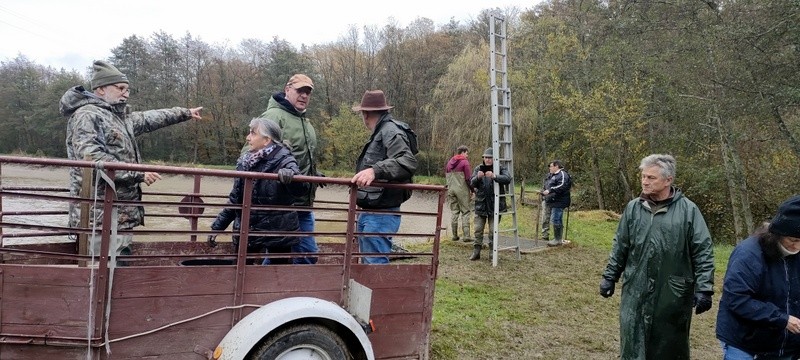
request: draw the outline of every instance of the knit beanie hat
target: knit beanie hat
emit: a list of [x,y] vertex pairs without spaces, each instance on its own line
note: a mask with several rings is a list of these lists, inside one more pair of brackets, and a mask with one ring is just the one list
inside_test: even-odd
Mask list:
[[777,235],[800,238],[800,196],[795,196],[783,202],[779,207],[778,211],[769,226],[769,232]]
[[483,153],[482,157],[492,157],[493,155],[493,149],[491,148],[487,148]]
[[114,66],[102,60],[96,60],[93,65],[93,73],[91,81],[92,90],[103,86],[120,83],[129,83],[127,76],[121,72]]

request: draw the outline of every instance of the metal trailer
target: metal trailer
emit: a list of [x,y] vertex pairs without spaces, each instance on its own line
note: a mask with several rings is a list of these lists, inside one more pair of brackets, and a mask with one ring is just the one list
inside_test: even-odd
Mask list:
[[[205,243],[206,236],[215,232],[204,226],[224,205],[225,195],[201,192],[208,179],[259,178],[276,179],[276,175],[207,169],[0,156],[0,359],[62,359],[429,359],[432,312],[445,188],[441,186],[409,185],[385,185],[413,189],[416,196],[433,193],[434,211],[402,208],[403,219],[418,217],[428,220],[426,228],[397,234],[396,238],[420,238],[419,251],[392,255],[390,265],[360,265],[357,241],[355,218],[362,210],[355,207],[355,187],[346,179],[296,176],[294,180],[322,183],[343,188],[342,199],[318,201],[313,209],[318,220],[316,236],[321,248],[316,265],[249,265],[247,259],[263,258],[265,254],[247,254],[244,245],[237,252],[229,241],[212,248]],[[174,192],[146,192],[142,202],[118,201],[108,187],[103,199],[69,197],[62,179],[70,167],[83,169],[107,187],[117,171],[154,171],[178,180],[187,188]],[[147,209],[147,226],[117,233],[133,235],[132,255],[86,256],[86,237],[93,232],[102,236],[101,254],[108,254],[115,205],[140,205]],[[67,203],[72,202],[86,209],[93,204],[104,209],[102,227],[66,227]],[[46,181],[26,177],[26,169],[47,169]],[[253,208],[248,198],[241,206],[244,220]],[[247,225],[236,235],[248,239]],[[67,234],[78,235],[78,241],[68,239]]]

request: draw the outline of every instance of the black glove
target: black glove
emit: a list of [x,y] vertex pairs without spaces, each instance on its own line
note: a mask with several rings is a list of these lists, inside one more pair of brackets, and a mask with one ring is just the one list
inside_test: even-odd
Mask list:
[[695,314],[700,314],[705,312],[711,309],[712,305],[711,293],[707,292],[698,292],[694,294],[693,301],[693,307],[695,307]]
[[291,183],[294,175],[294,173],[291,169],[282,168],[277,171],[279,181],[283,184],[287,184]]
[[[315,175],[315,176],[320,177],[327,177],[324,174],[318,171],[317,171]],[[318,188],[323,188],[327,185],[324,183],[317,183]]]
[[605,278],[602,278],[599,286],[600,292],[599,290],[600,295],[604,297],[604,298],[608,298],[612,296],[614,294],[615,286],[615,282],[609,280]]
[[216,239],[217,235],[215,234],[213,235],[208,235],[207,240],[208,245],[211,247],[216,247],[217,245]]

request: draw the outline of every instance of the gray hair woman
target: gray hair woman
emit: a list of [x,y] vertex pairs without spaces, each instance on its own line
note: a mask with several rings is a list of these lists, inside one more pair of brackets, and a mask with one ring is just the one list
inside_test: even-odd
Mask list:
[[[277,173],[280,180],[257,179],[255,182],[252,194],[252,207],[249,218],[250,231],[282,231],[291,232],[299,230],[297,211],[265,209],[259,207],[272,205],[289,206],[293,204],[295,196],[307,192],[309,183],[292,182],[293,175],[299,174],[299,166],[289,150],[281,142],[281,130],[275,121],[263,118],[255,118],[250,123],[250,130],[246,138],[248,146],[247,152],[243,153],[237,163],[237,171]],[[293,246],[300,242],[297,236],[261,236],[255,235],[249,237],[247,244],[248,253],[290,253]],[[242,209],[225,208],[219,214],[211,226],[212,230],[225,230],[233,221],[235,230],[239,229],[241,223]],[[244,179],[237,178],[229,195],[229,204],[243,204]],[[261,263],[291,263],[291,259],[266,259]],[[211,235],[208,240],[211,247],[216,245],[216,235]],[[234,236],[234,245],[238,248],[238,237]]]

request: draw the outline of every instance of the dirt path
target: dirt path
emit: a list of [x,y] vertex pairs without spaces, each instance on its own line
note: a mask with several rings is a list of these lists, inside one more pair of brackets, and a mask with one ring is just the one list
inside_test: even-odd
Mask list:
[[[67,187],[69,182],[68,170],[5,164],[2,168],[2,186],[20,186]],[[152,195],[152,193],[192,193],[193,177],[166,174],[162,174],[163,179],[150,186],[144,187],[146,201],[177,201],[175,197]],[[173,229],[177,227],[184,229],[190,223],[182,218],[156,216],[162,213],[177,213],[171,208],[154,206],[146,208],[146,226],[137,230]],[[66,203],[52,201],[9,198],[3,198],[3,212],[14,211],[51,210],[66,210]],[[341,208],[341,205],[326,202],[346,202],[348,197],[348,188],[341,186],[328,186],[317,191],[317,207],[334,208]],[[341,221],[346,218],[346,212],[331,210],[319,210],[315,212],[317,220],[317,231],[343,231],[344,225]],[[433,193],[417,192],[401,207],[401,211],[424,212],[436,212],[437,198]],[[431,233],[435,225],[435,218],[409,215],[404,215],[402,219],[400,233]],[[201,184],[201,193],[227,196],[232,186],[232,179],[205,177]],[[34,220],[18,216],[6,218],[25,223],[56,225],[61,226],[66,225],[66,215],[52,215]],[[200,218],[199,225],[200,229],[208,229],[213,218]],[[204,203],[224,203],[224,198],[203,198]],[[423,239],[398,236],[397,240],[403,243],[422,240]],[[449,210],[444,209],[442,223],[445,227],[450,221]],[[218,212],[219,208],[207,207],[203,214],[211,216]],[[6,243],[25,240],[19,239],[8,239]]]

